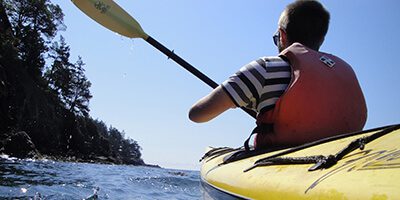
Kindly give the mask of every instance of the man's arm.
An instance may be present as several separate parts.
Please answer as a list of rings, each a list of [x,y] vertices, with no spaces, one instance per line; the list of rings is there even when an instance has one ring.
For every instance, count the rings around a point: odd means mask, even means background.
[[[216,87],[211,93],[201,99],[196,103],[193,105],[189,112],[189,116],[190,120],[191,120],[198,123],[205,122],[209,121],[230,108],[235,108],[236,106],[232,100],[224,90],[221,86]]]

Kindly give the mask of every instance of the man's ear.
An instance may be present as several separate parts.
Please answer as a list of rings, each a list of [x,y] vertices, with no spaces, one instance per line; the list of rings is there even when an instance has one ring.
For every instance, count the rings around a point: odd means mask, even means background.
[[[288,43],[286,31],[281,28],[279,28],[280,36],[280,42],[282,46],[283,50],[284,49],[288,47]]]

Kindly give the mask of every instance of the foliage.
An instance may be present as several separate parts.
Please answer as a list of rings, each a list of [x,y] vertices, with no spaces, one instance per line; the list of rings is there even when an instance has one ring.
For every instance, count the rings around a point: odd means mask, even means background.
[[[54,41],[59,31],[65,29],[63,22],[64,16],[60,7],[47,0],[0,0],[0,143],[4,136],[13,132],[25,131],[41,154],[59,157],[68,156],[87,161],[89,160],[140,165],[145,163],[141,158],[140,147],[136,141],[124,137],[124,133],[113,127],[107,128],[104,122],[92,119],[89,114],[89,102],[92,96],[90,92],[91,84],[85,74],[85,64],[80,56],[75,63],[70,61],[70,48],[61,35],[59,41]]]
[[[44,75],[50,86],[59,97],[61,101],[65,104],[67,109],[72,112],[78,115],[88,116],[89,112],[89,102],[92,97],[89,89],[91,85],[90,81],[86,77],[84,73],[84,63],[81,57],[79,57],[77,62],[74,64],[69,61],[70,53],[70,48],[65,42],[64,38],[61,35],[60,42],[54,42],[51,48],[50,58],[52,58],[53,62],[51,66],[46,70]]]
[[[44,54],[48,51],[48,45],[56,34],[59,27],[64,27],[63,18],[64,16],[61,9],[58,5],[53,4],[48,0],[4,0],[3,4],[7,11],[14,35],[16,39],[15,46],[18,50],[19,57],[24,64],[23,64],[27,69],[28,73],[35,78],[39,78],[42,70],[45,64]]]
[[[122,163],[138,165],[144,164],[143,160],[141,158],[141,151],[140,153],[141,148],[138,143],[134,140],[129,138],[125,140],[125,133],[122,131],[121,133],[117,128],[110,126],[108,129],[107,127],[103,121],[99,120],[94,120],[94,124],[95,123],[98,130],[102,135],[103,137],[108,138],[108,140],[110,144],[111,151],[115,153],[115,156],[119,158],[124,162]]]

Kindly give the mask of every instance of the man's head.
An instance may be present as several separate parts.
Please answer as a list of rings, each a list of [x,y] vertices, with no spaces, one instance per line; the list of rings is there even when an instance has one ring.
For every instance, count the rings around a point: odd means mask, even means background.
[[[312,0],[298,0],[286,6],[281,15],[278,23],[279,27],[279,41],[278,47],[280,52],[295,42],[298,42],[310,48],[318,51],[324,40],[326,34],[328,30],[330,15],[328,11],[318,1]]]

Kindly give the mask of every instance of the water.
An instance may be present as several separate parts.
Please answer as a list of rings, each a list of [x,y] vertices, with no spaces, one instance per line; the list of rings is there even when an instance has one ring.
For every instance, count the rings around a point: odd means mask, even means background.
[[[184,200],[191,199],[202,199],[200,184],[200,176],[198,171],[192,171],[131,166],[76,163],[59,162],[44,160],[23,160],[11,159],[3,156],[0,160],[0,199],[11,199],[34,200],[51,199],[64,200],[83,199],[180,199]]]

